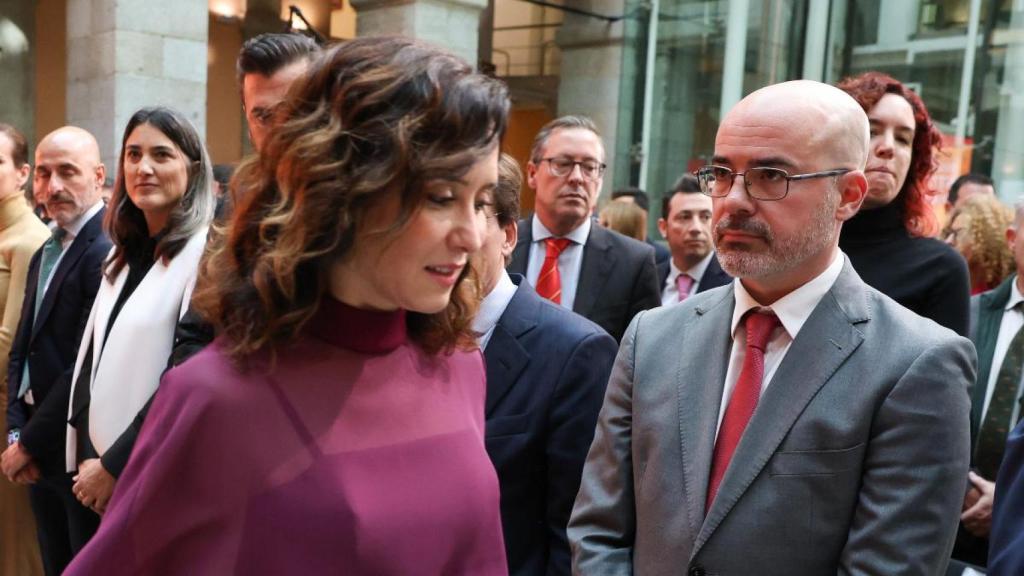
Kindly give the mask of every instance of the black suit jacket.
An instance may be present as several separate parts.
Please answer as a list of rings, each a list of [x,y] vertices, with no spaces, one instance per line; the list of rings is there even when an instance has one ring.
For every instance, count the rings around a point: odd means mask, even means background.
[[[717,254],[713,253],[706,269],[697,286],[697,293],[728,284],[732,281],[732,277],[722,269],[717,258]],[[664,289],[666,281],[670,272],[670,260],[658,264],[659,291]]]
[[[565,532],[617,348],[615,340],[596,324],[538,296],[521,275],[511,275],[519,287],[495,327],[485,351],[487,383],[486,410],[486,447],[498,474],[501,490],[501,510],[507,557],[511,576],[570,574],[570,552]]]
[[[110,251],[111,243],[102,230],[102,222],[106,209],[102,208],[85,225],[68,248],[53,274],[49,287],[42,300],[37,318],[34,314],[42,248],[35,254],[30,262],[21,317],[11,348],[8,378],[7,429],[21,428],[21,444],[31,455],[44,474],[56,474],[64,471],[65,440],[71,379],[80,341],[101,279],[103,261]],[[26,358],[29,362],[30,385],[35,405],[34,414],[18,395]]]
[[[661,302],[661,291],[658,285],[654,259],[654,250],[649,245],[592,223],[590,234],[584,247],[583,258],[573,311],[591,320],[606,330],[616,341],[620,340],[633,317],[641,311],[659,306]],[[519,238],[508,267],[508,272],[526,275],[530,247],[532,242],[532,220],[528,218],[519,222]]]

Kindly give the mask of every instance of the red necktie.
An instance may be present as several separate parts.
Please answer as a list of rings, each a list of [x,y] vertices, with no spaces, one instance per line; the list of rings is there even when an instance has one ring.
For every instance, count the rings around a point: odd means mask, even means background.
[[[572,241],[566,238],[547,237],[544,241],[546,245],[546,252],[544,261],[536,283],[536,292],[541,296],[548,299],[557,304],[561,304],[561,285],[558,264],[558,257]]]
[[[722,420],[714,450],[706,500],[706,511],[710,508],[735,450],[750,419],[759,401],[764,373],[764,351],[772,333],[780,324],[778,317],[773,312],[761,313],[755,309],[745,315],[746,349],[741,371]]]
[[[681,272],[676,279],[678,294],[678,301],[684,301],[689,295],[690,290],[694,283],[694,279],[687,274]]]

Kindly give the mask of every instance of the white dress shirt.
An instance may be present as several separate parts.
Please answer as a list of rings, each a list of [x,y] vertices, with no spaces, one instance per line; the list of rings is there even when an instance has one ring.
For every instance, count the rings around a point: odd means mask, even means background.
[[[993,354],[991,367],[988,379],[981,420],[983,422],[992,398],[997,378],[1011,342],[1016,334],[1024,325],[1024,313],[1016,306],[1024,300],[1024,296],[1020,291],[1016,280],[1011,284],[1011,292],[1002,316],[997,339]],[[1019,414],[1019,403],[1015,403],[1012,414],[1011,422],[1016,422]],[[1018,384],[1018,398],[1020,393],[1020,385]]]
[[[561,253],[558,260],[561,290],[561,306],[572,311],[578,286],[583,257],[584,246],[589,236],[592,224],[592,219],[587,217],[581,225],[563,237],[572,241]],[[546,228],[536,215],[532,218],[532,239],[526,273],[526,277],[532,286],[535,286],[544,262],[546,254],[546,246],[544,239],[556,236]]]
[[[507,273],[502,271],[501,276],[492,291],[483,298],[472,324],[473,331],[478,335],[477,340],[481,350],[485,350],[493,333],[494,328],[505,311],[518,288],[511,280]]]
[[[832,287],[841,273],[846,256],[838,251],[832,263],[818,276],[778,300],[768,307],[779,318],[782,328],[774,331],[766,347],[764,358],[764,377],[761,392],[763,396],[778,368],[800,330],[820,301]],[[738,278],[734,283],[735,306],[731,326],[733,341],[718,419],[719,427],[740,374],[745,356],[746,346],[746,332],[740,324],[745,313],[750,309],[762,307],[746,290]]]
[[[700,283],[715,252],[711,251],[700,261],[694,266],[684,271],[680,270],[675,264],[672,258],[669,259],[669,272],[662,293],[662,305],[665,306],[679,302],[679,293],[677,283],[677,278],[684,273],[691,277],[694,281],[687,296],[691,296],[697,292]]]

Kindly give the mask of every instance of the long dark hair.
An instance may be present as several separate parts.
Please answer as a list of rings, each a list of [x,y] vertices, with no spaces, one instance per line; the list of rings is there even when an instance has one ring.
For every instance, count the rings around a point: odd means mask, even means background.
[[[353,248],[358,224],[369,211],[397,193],[401,201],[401,212],[388,233],[401,230],[424,202],[426,183],[459,178],[500,140],[506,125],[509,102],[504,84],[474,72],[465,62],[440,49],[403,37],[368,37],[350,41],[330,49],[313,61],[305,77],[291,90],[276,125],[259,157],[251,158],[240,167],[232,186],[238,208],[226,235],[218,240],[202,267],[193,306],[227,337],[226,350],[237,359],[295,336],[316,310],[326,289],[328,268]],[[466,282],[469,266],[454,290],[447,308],[436,314],[408,313],[410,337],[430,353],[475,345],[470,323],[479,298],[474,282]]]
[[[138,110],[130,119],[124,132],[115,185],[104,223],[115,249],[105,271],[107,278],[112,281],[127,263],[129,252],[144,243],[150,236],[144,213],[131,200],[126,191],[124,157],[128,138],[137,127],[144,124],[153,126],[175,143],[188,159],[188,177],[185,191],[179,203],[170,213],[162,238],[158,241],[154,256],[167,262],[176,256],[195,232],[211,223],[216,203],[212,191],[212,167],[207,151],[194,126],[180,113],[167,107],[149,107]]]

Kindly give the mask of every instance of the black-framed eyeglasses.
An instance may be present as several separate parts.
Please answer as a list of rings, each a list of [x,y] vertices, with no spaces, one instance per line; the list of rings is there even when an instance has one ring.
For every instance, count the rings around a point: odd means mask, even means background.
[[[724,197],[729,194],[736,176],[743,176],[746,192],[752,199],[772,201],[786,198],[790,181],[821,178],[842,175],[853,170],[842,168],[804,174],[790,175],[785,170],[771,167],[758,167],[750,168],[744,172],[735,172],[725,166],[709,165],[700,168],[694,174],[697,178],[702,193],[711,197]]]
[[[548,162],[549,170],[553,176],[560,177],[568,176],[573,170],[575,166],[579,166],[583,177],[588,180],[595,180],[601,177],[606,167],[606,164],[591,159],[579,161],[564,157],[552,157],[548,158],[542,158],[540,162]]]

